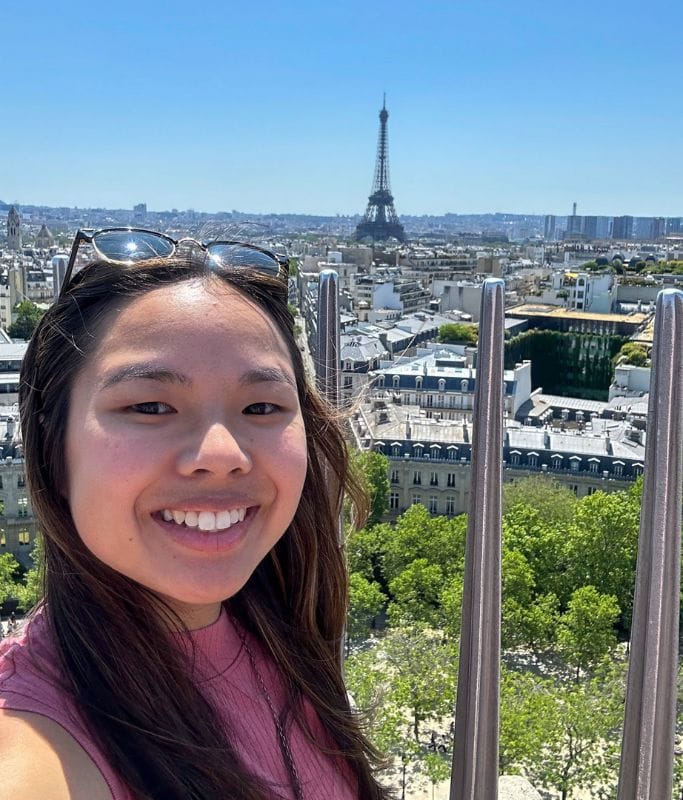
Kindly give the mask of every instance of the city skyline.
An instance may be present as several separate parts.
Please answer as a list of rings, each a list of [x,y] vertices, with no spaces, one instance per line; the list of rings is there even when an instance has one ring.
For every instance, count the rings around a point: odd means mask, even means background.
[[[0,128],[0,199],[25,205],[129,208],[144,201],[151,210],[175,208],[212,212],[236,209],[248,213],[363,214],[372,182],[379,110],[386,90],[391,183],[398,215],[503,213],[569,215],[574,201],[582,215],[682,216],[683,169],[677,38],[683,7],[657,0],[645,9],[635,2],[575,3],[558,11],[539,2],[467,4],[460,9],[429,2],[418,12],[406,2],[381,3],[371,8],[354,1],[335,9],[301,1],[294,9],[266,2],[257,9],[225,8],[212,0],[188,13],[186,4],[150,2],[143,8],[124,0],[114,10],[94,13],[84,0],[73,0],[65,10],[39,0],[34,5],[0,10],[4,61],[3,124]]]

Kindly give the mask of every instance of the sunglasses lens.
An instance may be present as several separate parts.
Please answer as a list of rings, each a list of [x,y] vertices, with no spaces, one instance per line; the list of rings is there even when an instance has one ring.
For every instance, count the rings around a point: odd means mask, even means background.
[[[174,245],[172,241],[159,234],[141,231],[127,231],[104,231],[96,234],[93,239],[94,245],[103,256],[112,261],[121,262],[132,262],[157,257],[169,257],[174,251]]]
[[[280,264],[274,257],[267,253],[257,249],[238,244],[215,242],[208,245],[207,250],[211,259],[218,265],[233,268],[247,268],[256,269],[277,276],[280,271]]]

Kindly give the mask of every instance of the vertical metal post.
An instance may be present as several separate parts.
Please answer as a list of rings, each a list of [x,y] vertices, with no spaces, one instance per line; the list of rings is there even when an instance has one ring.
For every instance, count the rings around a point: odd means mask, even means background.
[[[331,405],[338,406],[340,399],[339,382],[340,360],[340,330],[338,273],[334,270],[326,269],[321,272],[319,278],[317,348],[315,364],[318,389]],[[340,514],[337,529],[337,540],[340,550],[344,545],[344,535],[343,520]],[[343,671],[346,634],[344,629],[339,646],[340,665]]]
[[[500,662],[502,466],[504,389],[503,376],[504,332],[504,282],[499,279],[486,279],[483,287],[480,318],[474,407],[471,476],[461,631],[459,674],[455,720],[455,740],[449,800],[498,800],[498,747]]]
[[[339,403],[339,364],[340,336],[338,274],[335,270],[326,269],[321,272],[319,278],[318,317],[316,364],[316,374],[319,391],[335,408]]]
[[[618,800],[663,800],[671,797],[676,716],[679,607],[683,412],[683,291],[668,289],[659,293],[657,300],[648,415],[644,480],[624,727],[618,794]]]

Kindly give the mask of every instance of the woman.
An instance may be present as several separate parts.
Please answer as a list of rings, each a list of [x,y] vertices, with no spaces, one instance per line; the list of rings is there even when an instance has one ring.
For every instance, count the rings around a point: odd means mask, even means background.
[[[21,638],[2,643],[0,661],[0,746],[5,796],[81,800],[271,798],[384,798],[368,764],[375,757],[348,705],[339,664],[347,578],[335,531],[343,490],[350,489],[346,451],[337,420],[307,383],[286,302],[286,277],[278,267],[271,276],[250,267],[250,249],[193,247],[183,257],[172,244],[170,255],[124,264],[100,258],[69,279],[35,332],[23,363],[20,397],[24,451],[33,506],[45,540],[45,598]]]

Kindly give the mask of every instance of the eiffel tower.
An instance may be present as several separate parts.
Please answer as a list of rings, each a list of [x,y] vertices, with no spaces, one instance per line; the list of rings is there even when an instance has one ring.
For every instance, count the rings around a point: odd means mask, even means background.
[[[366,211],[363,218],[356,228],[356,240],[370,238],[374,241],[383,241],[392,237],[401,242],[405,241],[405,231],[396,213],[389,183],[387,128],[388,113],[386,109],[386,95],[384,95],[383,106],[379,114],[380,124],[376,164],[373,184]]]

